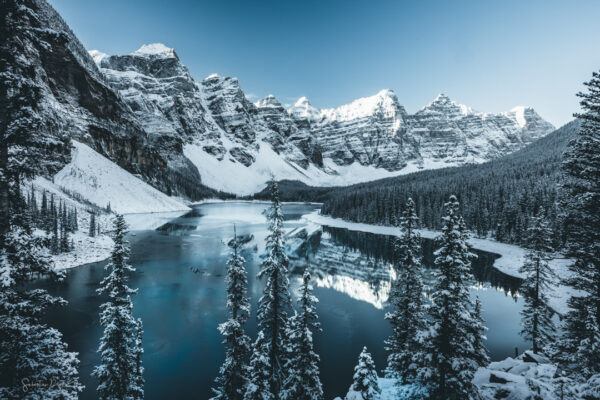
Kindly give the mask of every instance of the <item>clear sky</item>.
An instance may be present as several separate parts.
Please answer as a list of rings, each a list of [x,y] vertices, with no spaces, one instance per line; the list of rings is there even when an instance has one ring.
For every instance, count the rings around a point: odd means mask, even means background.
[[[50,0],[85,46],[111,54],[130,53],[146,43],[160,42],[174,48],[195,79],[200,80],[212,73],[238,77],[243,90],[256,99],[272,93],[283,103],[292,103],[301,96],[307,96],[313,105],[324,108],[344,104],[356,98],[372,95],[385,88],[393,89],[408,112],[414,112],[443,92],[456,101],[481,111],[500,112],[518,105],[531,105],[546,119],[558,126],[572,119],[572,113],[579,109],[575,94],[600,66],[600,1],[504,1],[427,1],[239,0],[194,1],[190,0]]]

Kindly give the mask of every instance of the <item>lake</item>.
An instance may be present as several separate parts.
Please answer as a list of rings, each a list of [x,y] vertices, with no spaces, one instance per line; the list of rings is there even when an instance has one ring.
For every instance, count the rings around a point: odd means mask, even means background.
[[[134,297],[134,316],[143,318],[144,328],[145,399],[206,399],[212,395],[211,387],[223,360],[224,352],[216,326],[226,318],[224,276],[229,249],[226,243],[232,238],[234,223],[239,235],[254,235],[253,239],[243,247],[248,275],[252,312],[246,331],[254,339],[256,331],[256,305],[264,286],[255,278],[260,266],[266,233],[266,222],[262,213],[268,204],[249,202],[220,202],[197,205],[188,215],[177,218],[157,230],[132,232],[129,238],[131,246],[131,264],[138,270],[131,275],[130,286],[139,290]],[[291,292],[295,298],[303,269],[311,270],[316,295],[320,301],[317,308],[323,332],[315,334],[315,347],[321,358],[321,377],[327,399],[344,395],[349,387],[359,352],[365,344],[373,356],[378,370],[385,368],[386,355],[383,342],[392,331],[384,317],[391,276],[391,237],[327,227],[317,227],[304,221],[302,216],[319,208],[315,204],[284,204],[285,228],[291,230],[288,248],[291,260]],[[96,380],[89,375],[98,361],[97,346],[102,333],[98,315],[99,306],[105,299],[94,292],[106,273],[104,261],[71,269],[62,283],[43,281],[39,284],[69,301],[68,306],[49,312],[49,322],[63,332],[70,349],[79,352],[81,380],[86,386],[81,399],[95,399]],[[517,294],[520,281],[495,270],[492,265],[496,255],[477,251],[479,257],[473,264],[474,281],[471,287],[471,295],[480,297],[488,331],[486,344],[494,361],[514,354],[514,348],[525,349],[528,345],[519,335],[522,300]],[[433,241],[423,240],[424,262],[424,283],[431,284]]]

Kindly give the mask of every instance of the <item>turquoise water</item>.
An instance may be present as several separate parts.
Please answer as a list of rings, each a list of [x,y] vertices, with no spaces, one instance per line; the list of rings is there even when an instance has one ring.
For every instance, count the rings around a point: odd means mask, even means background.
[[[253,311],[247,327],[248,333],[254,338],[256,328],[255,317],[256,303],[262,292],[262,283],[255,278],[258,271],[266,226],[262,212],[266,205],[261,203],[226,202],[199,205],[190,216],[178,218],[157,231],[138,231],[129,236],[132,251],[131,262],[137,270],[131,277],[130,285],[140,290],[134,297],[134,315],[144,320],[144,358],[147,399],[206,399],[222,361],[223,351],[217,326],[226,316],[224,275],[228,249],[225,244],[233,235],[234,222],[240,235],[253,234],[255,239],[244,247],[243,254],[247,261],[249,288]],[[391,332],[384,318],[386,293],[389,288],[389,237],[324,227],[321,237],[313,243],[309,252],[309,266],[315,282],[315,293],[320,299],[318,310],[323,332],[315,334],[315,346],[321,357],[321,374],[327,399],[344,394],[351,382],[353,368],[360,350],[366,345],[373,354],[378,369],[384,369],[386,356],[382,342]],[[70,269],[66,281],[59,283],[42,282],[44,286],[68,300],[68,307],[51,311],[50,322],[62,331],[71,349],[79,352],[81,377],[86,387],[81,399],[95,399],[95,380],[89,376],[98,359],[96,350],[101,333],[98,318],[98,307],[104,299],[94,292],[104,275],[104,262]],[[510,296],[518,289],[519,281],[497,272],[492,266],[494,255],[480,252],[473,269],[477,281],[472,284],[472,294],[480,296],[489,330],[487,344],[493,359],[500,359],[513,354],[515,345],[522,349],[526,345],[518,334],[522,299]],[[285,204],[286,228],[300,228],[304,226],[301,216],[314,210],[317,206],[301,204]],[[303,258],[292,255],[292,294],[299,284],[299,274],[307,266]],[[425,265],[431,264],[432,240],[423,242]],[[430,271],[425,271],[424,280],[429,283]]]

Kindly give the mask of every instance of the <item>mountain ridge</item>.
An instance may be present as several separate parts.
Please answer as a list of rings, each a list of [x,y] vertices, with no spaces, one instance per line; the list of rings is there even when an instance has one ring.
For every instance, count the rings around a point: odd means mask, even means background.
[[[74,139],[88,145],[94,150],[163,192],[194,200],[217,193],[213,189],[243,194],[259,191],[272,176],[278,179],[297,179],[312,185],[344,185],[426,169],[488,160],[518,149],[549,132],[552,127],[532,110],[513,115],[469,114],[457,119],[442,107],[435,112],[408,114],[393,91],[385,90],[334,109],[319,110],[311,106],[307,99],[297,102],[294,109],[285,108],[274,96],[268,96],[257,104],[250,102],[236,78],[212,75],[201,81],[195,81],[173,48],[157,43],[145,45],[126,55],[107,55],[98,51],[88,52],[54,9],[44,0],[18,0],[26,9],[18,22],[27,33],[21,56],[32,66],[34,73],[29,77],[40,86],[43,97],[33,108],[44,124],[39,134],[49,136],[49,142]],[[42,173],[49,178],[69,162],[70,146],[49,145],[44,151],[52,161]],[[237,173],[247,177],[242,186]]]

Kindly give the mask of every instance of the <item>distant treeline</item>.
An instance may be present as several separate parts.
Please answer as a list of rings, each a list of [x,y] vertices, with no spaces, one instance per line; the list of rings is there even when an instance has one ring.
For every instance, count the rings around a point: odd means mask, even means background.
[[[521,150],[496,160],[482,164],[426,171],[332,190],[327,196],[322,208],[324,214],[357,222],[395,225],[409,196],[416,202],[418,215],[425,227],[432,229],[440,229],[444,203],[452,193],[460,199],[462,213],[469,228],[478,236],[491,235],[499,241],[520,244],[531,219],[542,206],[554,231],[553,241],[557,247],[564,242],[563,231],[556,205],[559,195],[558,184],[562,178],[561,164],[564,152],[570,140],[574,138],[581,123],[576,119]]]

